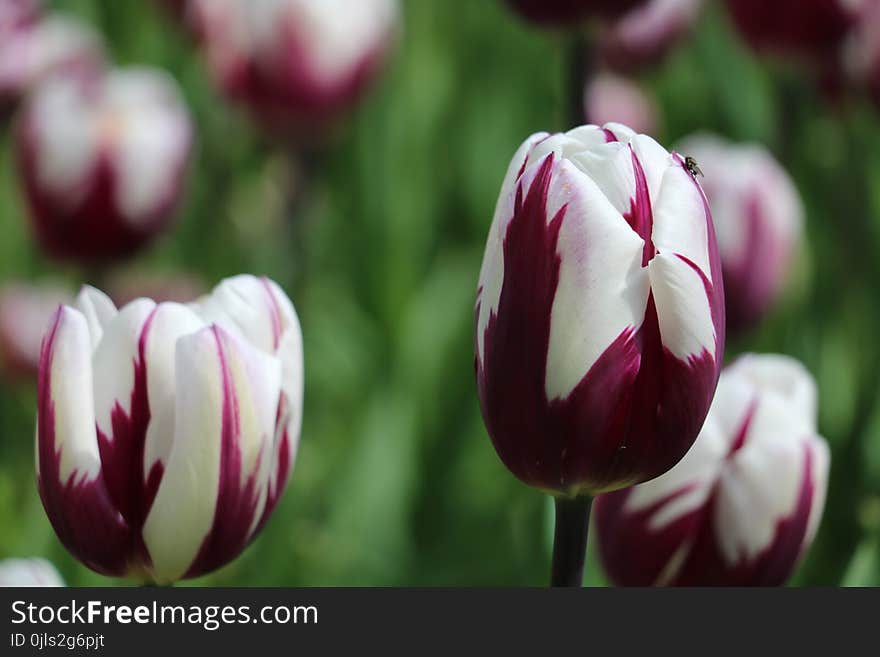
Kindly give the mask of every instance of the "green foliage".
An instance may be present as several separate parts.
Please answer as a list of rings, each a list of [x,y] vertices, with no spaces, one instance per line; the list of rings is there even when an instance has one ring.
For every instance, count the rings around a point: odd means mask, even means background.
[[[178,79],[196,119],[199,143],[179,227],[126,268],[195,272],[210,283],[242,271],[272,276],[291,294],[303,322],[307,371],[303,439],[290,487],[266,529],[242,557],[223,570],[195,582],[234,585],[542,585],[549,573],[548,503],[544,496],[519,484],[500,464],[482,426],[473,379],[472,330],[474,293],[484,242],[502,177],[514,149],[533,131],[564,128],[563,49],[557,37],[527,28],[493,1],[409,0],[395,59],[378,87],[318,156],[305,159],[260,136],[241,112],[225,103],[213,89],[191,44],[151,3],[72,0],[55,4],[92,22],[103,32],[115,61],[163,66]],[[839,110],[823,102],[803,78],[758,61],[741,47],[718,9],[712,10],[693,40],[643,80],[662,108],[664,129],[657,137],[668,146],[694,130],[708,130],[769,145],[795,177],[808,209],[808,244],[792,294],[758,332],[729,346],[729,359],[744,350],[779,351],[802,359],[820,382],[821,429],[833,448],[833,468],[826,515],[818,539],[795,582],[803,584],[878,583],[879,572],[875,518],[863,509],[880,493],[880,410],[876,406],[880,359],[877,250],[880,243],[880,133],[875,109],[856,104]],[[35,491],[33,470],[34,386],[3,384],[0,388],[0,557],[44,555],[54,560],[72,585],[108,583],[67,556],[49,526]],[[75,286],[88,279],[81,271],[45,259],[30,239],[13,167],[8,130],[0,134],[0,278],[62,278]],[[310,188],[292,205],[287,197],[293,181],[309,173],[303,162],[314,162]],[[594,555],[590,557],[587,582],[603,583]]]

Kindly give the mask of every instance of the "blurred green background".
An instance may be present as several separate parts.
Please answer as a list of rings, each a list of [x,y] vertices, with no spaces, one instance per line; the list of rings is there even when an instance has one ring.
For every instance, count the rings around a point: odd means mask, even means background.
[[[199,139],[179,226],[122,270],[195,273],[209,285],[241,271],[271,276],[290,293],[303,322],[306,362],[306,403],[301,449],[287,493],[263,533],[237,561],[195,584],[244,585],[544,585],[548,579],[552,512],[547,497],[518,483],[500,463],[482,426],[474,383],[472,325],[475,287],[486,236],[503,174],[516,147],[532,131],[566,129],[565,43],[555,35],[530,29],[494,1],[412,0],[404,3],[404,26],[393,61],[379,84],[323,149],[306,157],[263,137],[241,112],[223,102],[212,87],[192,43],[150,2],[70,0],[53,5],[88,20],[102,32],[115,63],[163,66],[177,78],[194,115]],[[783,352],[801,359],[819,380],[821,430],[833,448],[833,463],[827,508],[819,536],[793,581],[797,584],[880,584],[880,339],[880,260],[880,113],[862,100],[831,106],[797,72],[759,61],[738,42],[721,10],[712,4],[694,37],[641,82],[656,98],[663,117],[657,138],[667,146],[695,130],[713,130],[731,139],[764,142],[793,174],[808,210],[808,242],[790,295],[758,332],[729,345],[727,360],[746,350]],[[1,383],[0,399],[0,558],[41,555],[52,559],[72,586],[115,583],[77,564],[58,543],[37,497],[33,471],[34,385]],[[0,279],[64,279],[73,287],[92,277],[77,268],[57,265],[41,255],[29,235],[6,127],[0,133]],[[589,558],[587,584],[604,583],[596,561]]]

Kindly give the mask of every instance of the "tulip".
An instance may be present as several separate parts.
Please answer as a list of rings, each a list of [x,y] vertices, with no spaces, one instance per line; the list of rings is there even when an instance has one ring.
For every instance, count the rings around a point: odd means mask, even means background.
[[[705,175],[703,186],[711,206],[717,235],[725,289],[728,332],[738,332],[753,326],[772,308],[784,290],[802,237],[804,211],[798,192],[787,173],[764,147],[754,144],[743,145],[731,144],[709,135],[698,135],[684,140],[679,150],[695,158]]]
[[[862,0],[775,0],[771,3],[764,0],[726,0],[727,6],[735,24],[746,41],[757,50],[804,57],[824,64],[840,45],[856,19]]]
[[[628,71],[658,63],[679,41],[689,33],[695,24],[703,7],[704,0],[650,0],[649,2],[632,10],[610,26],[603,35],[600,47],[603,61],[614,69]]]
[[[708,419],[694,447],[676,467],[654,481],[599,497],[594,504],[601,559],[611,579],[619,585],[781,585],[786,581],[809,546],[817,530],[823,510],[829,467],[829,449],[816,430],[816,389],[812,377],[795,359],[776,355],[746,355],[723,371]]]
[[[710,212],[699,185],[681,157],[621,125],[609,124],[604,127],[584,126],[563,134],[530,136],[515,155],[504,181],[489,236],[479,280],[476,307],[476,374],[483,416],[500,459],[525,483],[561,495],[590,495],[639,483],[662,474],[682,458],[696,438],[709,407],[717,381],[725,341],[722,281]]]
[[[613,18],[623,14],[649,0],[507,0],[507,4],[524,18],[535,23],[549,25],[563,25],[582,22],[587,18],[594,17]]]
[[[245,0],[191,0],[191,13],[212,73],[218,85],[227,95],[248,107],[271,129],[284,131],[300,125],[323,124],[349,108],[357,101],[381,68],[396,30],[399,11],[397,0],[282,0],[255,3]]]
[[[72,79],[53,78],[42,85],[25,106],[16,134],[18,158],[32,222],[40,242],[48,252],[59,257],[90,261],[126,256],[140,248],[170,223],[182,194],[182,183],[192,145],[192,123],[173,80],[160,71],[142,68],[112,71],[104,78],[88,83]]]
[[[857,23],[848,36],[842,50],[841,62],[844,76],[851,82],[866,89],[876,102],[880,102],[880,2],[868,2],[860,13]]]
[[[28,559],[8,559],[0,562],[0,587],[61,587],[65,586],[63,579],[53,565],[48,560],[37,558]]]
[[[6,283],[0,290],[0,363],[3,373],[10,379],[35,379],[38,372],[42,331],[59,305],[72,300],[72,294],[63,288],[55,285],[36,285],[23,282]]]
[[[584,93],[585,114],[588,121],[596,124],[615,123],[622,123],[641,133],[652,133],[657,127],[657,109],[651,98],[646,95],[636,83],[624,77],[605,72],[595,76],[588,84]]]
[[[97,76],[104,66],[103,42],[94,30],[77,20],[58,15],[37,18],[35,14],[21,11],[6,17],[0,16],[0,105],[8,107],[14,104],[51,75],[91,77]],[[0,10],[13,14],[10,10]]]
[[[303,360],[300,327],[293,305],[277,285],[265,278],[240,276],[223,281],[211,294],[190,305],[139,299],[118,310],[104,294],[92,288],[83,289],[74,307],[59,307],[43,340],[38,388],[37,476],[41,500],[59,539],[76,558],[99,573],[168,583],[205,574],[231,561],[252,541],[274,509],[284,489],[295,458],[301,423],[303,384]]]

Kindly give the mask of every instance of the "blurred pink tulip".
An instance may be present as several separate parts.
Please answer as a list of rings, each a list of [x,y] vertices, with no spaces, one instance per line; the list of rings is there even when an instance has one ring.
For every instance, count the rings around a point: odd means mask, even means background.
[[[43,331],[59,305],[71,302],[73,295],[61,286],[33,284],[21,281],[4,284],[0,291],[0,365],[5,376],[12,380],[23,379],[35,379],[38,371],[40,351],[40,340]]]
[[[114,70],[101,79],[84,83],[77,80],[54,78],[41,85],[23,109],[16,136],[18,157],[31,218],[41,245],[54,256],[85,261],[124,257],[143,246],[169,224],[181,198],[193,138],[190,116],[174,81],[162,71],[143,68]]]
[[[600,557],[612,581],[617,585],[742,586],[777,586],[786,582],[815,535],[822,515],[827,486],[830,455],[826,442],[816,433],[816,384],[802,365],[789,357],[770,355],[746,355],[723,371],[709,415],[696,443],[680,463],[661,477],[641,485],[598,497],[594,508]]]
[[[102,41],[95,31],[77,20],[59,15],[48,15],[44,17],[29,11],[16,12],[8,8],[2,9],[11,0],[0,0],[0,106],[10,107],[52,74],[75,76],[96,77],[105,67]],[[31,3],[12,2],[18,6],[35,4]]]
[[[880,2],[868,2],[860,13],[856,24],[848,36],[843,48],[842,63],[843,73],[848,83],[867,90],[876,102],[880,104]]]
[[[39,558],[31,558],[27,559],[9,559],[0,561],[0,587],[61,587],[65,586],[64,582],[57,570],[49,561]]]
[[[689,33],[696,23],[705,0],[649,0],[647,4],[637,7],[609,26],[603,35],[600,44],[602,59],[605,64],[617,70],[629,71],[656,64],[683,38]]]
[[[601,73],[592,78],[585,90],[584,103],[587,122],[599,125],[610,123],[619,123],[627,125],[637,132],[647,134],[653,133],[657,127],[657,109],[652,99],[643,92],[635,81],[610,73]]]
[[[864,5],[871,0],[746,0],[725,0],[735,24],[746,41],[758,50],[804,57],[823,65],[829,57],[833,57]]]
[[[219,87],[230,97],[244,104],[271,130],[284,131],[330,122],[358,100],[384,64],[397,30],[400,6],[396,0],[273,0],[266,2],[250,2],[246,0],[191,0],[191,9],[212,74]]]
[[[755,144],[737,145],[709,135],[696,135],[684,140],[679,146],[681,152],[696,159],[704,175],[703,186],[711,206],[717,236],[725,287],[728,331],[732,333],[752,327],[771,309],[785,288],[803,233],[803,206],[799,195],[789,175],[764,147]]]

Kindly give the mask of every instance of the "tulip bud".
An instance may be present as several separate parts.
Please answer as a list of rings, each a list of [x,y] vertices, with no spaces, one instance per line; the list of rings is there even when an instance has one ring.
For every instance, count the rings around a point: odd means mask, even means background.
[[[559,26],[568,24],[581,22],[591,17],[613,18],[621,15],[649,0],[507,0],[507,4],[524,18],[534,23]]]
[[[709,209],[699,185],[681,157],[622,125],[610,124],[604,127],[584,126],[563,134],[530,136],[515,155],[502,186],[481,269],[476,303],[475,368],[483,416],[499,457],[525,484],[567,495],[595,494],[645,481],[666,472],[687,452],[702,426],[714,392],[724,348],[724,314],[721,272]]]
[[[353,105],[381,68],[397,27],[399,9],[397,0],[281,0],[255,3],[248,0],[192,0],[192,11],[214,79],[227,95],[245,104],[272,129],[285,130],[301,123],[324,123]]]
[[[650,0],[649,2],[632,10],[610,26],[601,39],[602,60],[613,69],[630,71],[657,63],[683,38],[688,34],[696,22],[705,0]]]
[[[8,559],[0,562],[0,587],[61,587],[65,586],[64,582],[57,570],[49,561],[39,558],[32,558],[28,559]]]
[[[848,36],[842,50],[841,62],[846,80],[866,89],[876,102],[880,103],[880,2],[868,2],[860,13],[857,23]]]
[[[281,496],[294,461],[300,432],[303,386],[303,360],[300,327],[293,305],[276,284],[264,278],[240,276],[223,281],[210,295],[188,305],[139,299],[118,310],[102,292],[85,287],[74,306],[59,308],[43,341],[38,391],[37,476],[43,506],[62,544],[87,566],[105,575],[139,577],[162,583],[203,575],[231,561],[249,544],[266,521]]]
[[[18,156],[31,217],[40,243],[55,256],[88,261],[128,255],[151,239],[169,223],[182,194],[182,182],[191,148],[192,128],[189,115],[174,82],[162,72],[148,69],[117,70],[92,83],[55,78],[40,86],[25,107],[17,132]]]
[[[601,560],[612,580],[619,585],[781,585],[787,580],[816,533],[824,506],[829,464],[829,449],[816,432],[816,392],[813,378],[795,359],[774,355],[746,355],[724,370],[707,421],[694,447],[676,467],[654,481],[599,497],[594,505]]]
[[[784,290],[802,237],[804,212],[800,197],[790,177],[766,149],[757,144],[735,145],[709,135],[696,135],[685,140],[680,146],[679,151],[696,159],[705,176],[703,186],[710,203],[717,235],[725,289],[728,332],[741,331],[755,325],[772,307]]]
[[[585,89],[584,100],[586,118],[589,122],[597,124],[614,123],[621,123],[631,127],[634,131],[646,134],[653,132],[657,126],[657,109],[651,98],[646,95],[636,83],[626,78],[610,73],[600,73],[592,78]]]
[[[4,19],[0,17],[0,106],[11,106],[51,75],[58,74],[69,76],[96,77],[104,67],[104,57],[101,39],[93,30],[79,21],[61,16],[49,16],[41,19],[33,18],[25,19],[20,16],[14,21],[10,16],[7,24],[3,25]]]
[[[726,0],[727,6],[735,24],[746,41],[757,50],[789,55],[804,56],[824,64],[839,46],[855,20],[863,0],[775,0],[771,3],[764,0]]]
[[[72,295],[62,288],[49,285],[35,285],[22,282],[6,283],[0,290],[0,364],[5,375],[11,379],[32,379],[36,377],[39,365],[41,336],[43,330],[60,304],[69,303],[72,299]]]

